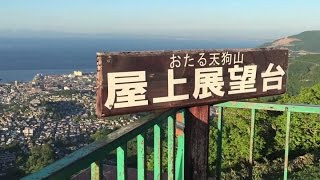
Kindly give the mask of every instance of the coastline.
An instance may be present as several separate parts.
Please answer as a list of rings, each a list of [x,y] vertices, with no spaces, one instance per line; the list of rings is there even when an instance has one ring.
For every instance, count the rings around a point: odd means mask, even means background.
[[[73,74],[73,71],[79,70],[83,72],[89,73],[90,72],[96,72],[96,69],[91,68],[85,69],[80,69],[82,68],[78,69],[45,69],[25,70],[0,70],[0,84],[3,83],[8,83],[16,81],[23,82],[31,81],[36,74],[51,75]]]

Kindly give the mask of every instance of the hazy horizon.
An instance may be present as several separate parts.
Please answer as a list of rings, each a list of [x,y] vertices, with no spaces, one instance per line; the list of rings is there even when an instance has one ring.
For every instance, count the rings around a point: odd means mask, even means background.
[[[32,30],[24,29],[18,30],[0,29],[0,38],[127,38],[132,39],[136,38],[137,39],[167,39],[190,40],[202,40],[206,41],[219,40],[232,40],[236,41],[240,40],[259,41],[269,41],[288,36],[295,34],[283,33],[283,35],[274,36],[274,38],[270,37],[260,36],[262,37],[248,37],[229,35],[222,35],[218,33],[213,34],[209,35],[205,35],[202,33],[196,33],[192,35],[183,33],[179,34],[159,34],[153,33],[148,34],[140,33],[123,33],[125,32],[119,33],[89,33],[67,32],[61,31],[39,30]],[[297,34],[301,32],[297,32]]]
[[[79,0],[76,3],[67,1],[43,1],[39,0],[27,1],[21,1],[13,0],[0,3],[0,36],[9,35],[13,33],[30,34],[44,33],[65,36],[63,35],[99,36],[103,35],[114,36],[123,36],[128,37],[137,36],[143,38],[178,38],[197,39],[197,40],[213,38],[223,39],[260,40],[270,40],[299,33],[303,31],[314,30],[320,29],[320,24],[316,23],[320,14],[317,8],[320,6],[320,2],[313,0],[306,2],[302,0],[288,0],[280,1],[272,0],[263,2],[254,0],[236,1],[229,0],[225,1],[195,1],[187,3],[183,1],[137,1],[99,1],[92,2]]]
[[[280,1],[272,0],[264,2],[251,0],[237,1],[228,0],[224,1],[195,1],[191,2],[166,0],[160,1],[108,1],[98,0],[93,2],[81,0],[75,2],[69,1],[45,1],[41,0],[25,1],[12,0],[2,2],[0,8],[0,79],[7,77],[14,78],[18,70],[32,72],[53,70],[54,72],[77,69],[94,69],[96,65],[95,56],[97,51],[127,51],[201,49],[255,48],[267,42],[284,37],[300,33],[304,31],[320,29],[320,24],[316,23],[320,14],[318,10],[320,2],[306,3],[302,0],[286,0]],[[28,75],[21,75],[18,77],[25,77]]]

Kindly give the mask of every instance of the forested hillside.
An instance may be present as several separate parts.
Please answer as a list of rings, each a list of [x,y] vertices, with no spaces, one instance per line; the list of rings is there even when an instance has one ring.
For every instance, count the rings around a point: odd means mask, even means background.
[[[289,59],[289,67],[288,72],[289,76],[288,87],[288,92],[290,95],[294,95],[298,93],[301,89],[305,87],[309,87],[315,84],[320,83],[320,55],[316,54],[308,54],[310,55],[306,55],[297,57],[293,57]]]
[[[296,95],[301,89],[305,87],[309,87],[317,83],[320,83],[320,33],[319,29],[314,31],[305,31],[301,33],[294,35],[278,39],[272,42],[267,42],[259,47],[278,48],[285,48],[289,49],[289,54],[288,85],[287,93],[291,95]]]
[[[291,36],[288,37],[291,38],[295,38],[300,40],[293,43],[292,50],[296,50],[296,51],[300,50],[304,50],[310,52],[316,52],[320,53],[320,31],[306,31],[299,34]]]

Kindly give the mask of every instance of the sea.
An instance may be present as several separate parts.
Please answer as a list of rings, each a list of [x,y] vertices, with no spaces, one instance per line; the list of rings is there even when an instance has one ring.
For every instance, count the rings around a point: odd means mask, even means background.
[[[214,39],[209,40],[205,39],[199,40],[195,39],[175,38],[144,38],[140,37],[136,38],[120,37],[54,37],[38,37],[34,38],[26,37],[0,37],[0,83],[6,83],[16,81],[22,82],[31,80],[36,74],[40,73],[45,75],[58,74],[69,74],[76,70],[87,72],[96,72],[96,52],[138,51],[155,50],[174,50],[197,49],[214,49],[237,48],[253,48],[265,43],[260,40],[236,40]]]

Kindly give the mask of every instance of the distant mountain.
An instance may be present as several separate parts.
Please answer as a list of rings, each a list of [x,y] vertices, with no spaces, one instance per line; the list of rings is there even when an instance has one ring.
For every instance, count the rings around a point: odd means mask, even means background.
[[[275,40],[276,41],[266,43],[261,46],[262,47],[284,47],[289,49],[292,53],[301,55],[310,54],[316,54],[320,53],[320,30],[315,30],[313,31],[305,31],[299,34],[290,36]]]
[[[320,30],[315,31],[306,31],[299,34],[290,36],[275,40],[276,41],[266,43],[259,47],[278,48],[289,48],[289,69],[288,73],[289,79],[287,92],[292,95],[297,94],[302,88],[309,87],[315,84],[320,83]]]

